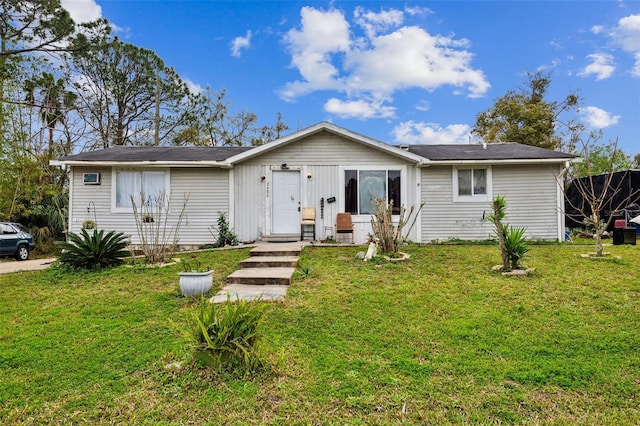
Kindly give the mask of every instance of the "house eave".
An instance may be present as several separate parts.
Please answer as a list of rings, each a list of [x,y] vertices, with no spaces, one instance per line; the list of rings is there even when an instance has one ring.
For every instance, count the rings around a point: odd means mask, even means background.
[[[232,165],[226,162],[214,161],[137,161],[133,162],[117,161],[68,161],[52,160],[48,163],[52,166],[60,166],[115,167],[125,167],[166,168],[223,168],[228,169],[232,168]]]
[[[576,162],[581,160],[573,158],[557,158],[555,159],[493,159],[471,160],[427,160],[420,165],[421,167],[425,167],[441,165],[515,165],[540,164],[563,164],[567,162]]]

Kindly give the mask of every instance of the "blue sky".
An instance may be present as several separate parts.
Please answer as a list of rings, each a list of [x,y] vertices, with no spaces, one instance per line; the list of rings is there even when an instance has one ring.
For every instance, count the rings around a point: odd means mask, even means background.
[[[552,84],[548,99],[560,101],[573,90],[583,99],[578,117],[590,129],[603,129],[605,142],[618,138],[620,147],[633,156],[640,152],[640,1],[345,1],[323,2],[293,1],[61,0],[76,21],[107,17],[119,38],[154,51],[196,89],[226,90],[233,111],[245,110],[258,114],[261,124],[274,124],[278,111],[293,131],[325,120],[388,143],[467,143],[476,115],[493,105],[497,98],[524,85],[526,73],[541,70],[551,73]]]

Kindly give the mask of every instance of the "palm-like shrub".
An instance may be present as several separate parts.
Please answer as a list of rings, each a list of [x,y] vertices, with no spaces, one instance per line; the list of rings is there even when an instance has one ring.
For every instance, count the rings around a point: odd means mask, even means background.
[[[224,372],[244,374],[252,373],[258,370],[262,364],[256,347],[258,340],[258,327],[263,318],[264,304],[239,300],[231,302],[229,294],[225,303],[217,305],[203,299],[195,311],[191,313],[189,320],[192,330],[192,336],[195,340],[196,350],[196,358],[219,373]]]
[[[123,233],[114,231],[105,232],[104,230],[100,230],[94,229],[91,235],[83,228],[79,234],[71,233],[68,234],[68,241],[60,242],[56,242],[56,246],[62,250],[58,260],[63,264],[77,268],[97,270],[98,269],[120,265],[125,257],[129,254],[126,248],[128,244],[128,239]]]
[[[502,259],[502,270],[506,271],[520,268],[520,261],[529,250],[525,236],[526,228],[511,227],[507,224],[502,222],[506,217],[506,211],[507,205],[504,197],[499,195],[491,202],[492,212],[487,218],[495,227],[495,233],[498,241]]]
[[[529,248],[525,236],[526,228],[522,227],[513,227],[504,225],[504,240],[507,256],[511,269],[520,269],[520,261],[529,250]]]

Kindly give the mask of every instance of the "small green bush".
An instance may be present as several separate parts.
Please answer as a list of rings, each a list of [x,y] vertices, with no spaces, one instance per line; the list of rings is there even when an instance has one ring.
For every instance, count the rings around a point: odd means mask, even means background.
[[[230,227],[225,213],[220,211],[217,222],[217,226],[213,226],[209,227],[209,231],[215,239],[217,233],[216,247],[223,247],[227,245],[232,246],[238,245],[239,241],[237,236]]]
[[[100,230],[94,229],[91,235],[83,228],[79,234],[71,233],[68,234],[68,241],[62,241],[56,242],[56,247],[62,251],[59,257],[59,262],[75,268],[95,270],[120,265],[125,257],[129,254],[126,248],[128,244],[128,239],[123,233],[114,231],[105,232],[104,230]]]
[[[505,243],[505,247],[511,270],[520,268],[520,261],[529,250],[529,248],[525,236],[526,228],[522,227],[515,227],[503,225],[504,229]]]
[[[226,303],[220,304],[215,304],[203,299],[197,308],[191,314],[189,321],[196,344],[195,358],[218,373],[250,374],[256,372],[263,366],[257,350],[258,337],[258,328],[263,318],[264,304],[239,300],[232,302],[228,294]]]

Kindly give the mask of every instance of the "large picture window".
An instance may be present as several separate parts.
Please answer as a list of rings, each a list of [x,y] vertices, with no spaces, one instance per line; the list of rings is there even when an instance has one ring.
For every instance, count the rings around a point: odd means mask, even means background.
[[[485,201],[491,198],[491,168],[454,168],[453,182],[454,190],[454,201]]]
[[[387,202],[393,201],[393,214],[399,214],[401,203],[401,175],[400,170],[345,170],[345,211],[355,215],[373,214],[373,209],[372,200],[379,197]]]
[[[120,208],[132,208],[132,196],[138,206],[145,204],[149,207],[155,207],[158,202],[164,202],[164,197],[167,192],[165,187],[166,183],[166,178],[165,171],[116,170],[116,186],[115,207]]]

